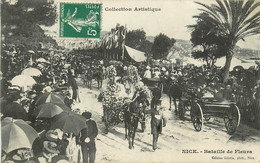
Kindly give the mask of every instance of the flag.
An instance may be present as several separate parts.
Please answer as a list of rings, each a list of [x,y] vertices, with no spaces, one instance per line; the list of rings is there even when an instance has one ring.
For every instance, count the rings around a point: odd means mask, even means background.
[[[124,28],[121,32],[121,34],[123,38],[123,40],[125,40],[126,34],[126,29]]]

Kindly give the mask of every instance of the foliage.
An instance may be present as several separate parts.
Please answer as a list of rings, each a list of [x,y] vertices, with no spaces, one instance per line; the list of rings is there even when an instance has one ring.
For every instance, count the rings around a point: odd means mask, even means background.
[[[121,96],[118,95],[118,92],[120,92],[120,89],[118,85],[114,82],[108,82],[107,86],[104,92],[102,93],[103,99],[102,103],[104,108],[106,108],[106,110],[107,114],[106,114],[108,121],[110,125],[114,125],[119,123],[123,120],[121,119],[120,118],[120,113],[121,115],[124,109],[124,105],[130,102],[130,100],[129,98],[125,98]],[[108,75],[111,77],[115,77],[116,73],[116,69],[112,65],[107,68]]]
[[[146,100],[151,99],[151,92],[149,88],[148,87],[141,84],[140,85],[136,85],[135,87],[135,91],[138,93],[141,98],[142,99]]]
[[[57,46],[56,41],[51,38],[46,36],[40,26],[41,25],[50,26],[54,24],[57,16],[56,13],[56,8],[53,4],[49,3],[45,0],[38,0],[40,1],[32,0],[19,0],[15,5],[11,5],[7,2],[3,1],[2,4],[2,33],[4,36],[4,42],[7,44],[13,44],[17,46],[23,46],[29,49],[34,50],[38,49],[40,43],[46,43],[48,42]]]
[[[146,55],[151,54],[151,51],[153,43],[147,40],[143,41],[140,45],[139,51],[140,50],[146,53]]]
[[[49,44],[54,46],[52,47],[57,47],[57,43],[54,39],[50,37],[45,35],[40,25],[45,25],[49,26],[54,24],[56,20],[56,8],[53,4],[49,3],[45,0],[20,0],[15,4],[11,4],[3,0],[1,6],[2,30],[2,46],[3,52],[1,56],[2,62],[1,66],[2,70],[4,76],[8,76],[10,78],[19,73],[28,63],[31,57],[35,57],[32,54],[28,53],[28,50],[33,50],[37,56],[37,51],[41,49],[41,44]]]
[[[134,65],[129,65],[127,69],[127,75],[129,76],[127,76],[130,83],[135,84],[139,81],[140,81],[141,78],[140,77],[138,73],[138,71],[137,67],[133,66]]]
[[[224,81],[228,81],[227,80],[229,76],[229,71],[233,55],[233,51],[236,44],[239,40],[244,40],[246,37],[258,34],[260,33],[260,12],[259,8],[260,6],[260,2],[251,0],[244,1],[238,0],[233,0],[229,1],[225,0],[221,1],[220,0],[216,0],[216,4],[208,5],[199,2],[195,2],[200,5],[204,8],[199,10],[203,12],[200,14],[193,17],[197,18],[203,21],[212,27],[212,30],[209,32],[215,33],[215,35],[220,35],[226,38],[226,48],[225,52],[226,56],[226,63],[224,69]]]
[[[142,42],[146,40],[146,34],[144,30],[142,29],[138,29],[136,30],[131,30],[127,32],[126,39],[126,44],[131,47],[135,49],[139,49]]]
[[[106,70],[108,78],[115,77],[117,75],[116,68],[112,65],[108,67],[107,68]]]
[[[142,29],[138,29],[134,30],[131,30],[127,32],[126,37],[126,45],[135,49],[142,51],[146,53],[150,53],[151,51],[152,43],[150,41],[146,40],[146,34],[144,30]]]
[[[211,32],[212,30],[212,26],[203,21],[199,20],[198,20],[196,25],[189,26],[189,27],[192,31],[191,36],[191,41],[193,45],[193,47],[192,56],[196,59],[202,58],[206,62],[208,67],[212,67],[216,61],[216,59],[225,56],[226,44],[226,39],[224,36],[220,35],[216,35],[216,33]]]
[[[176,41],[175,39],[171,39],[167,36],[161,33],[155,37],[154,42],[152,46],[151,52],[152,52],[154,60],[155,59],[161,59],[166,57],[167,56],[170,49],[174,44]]]

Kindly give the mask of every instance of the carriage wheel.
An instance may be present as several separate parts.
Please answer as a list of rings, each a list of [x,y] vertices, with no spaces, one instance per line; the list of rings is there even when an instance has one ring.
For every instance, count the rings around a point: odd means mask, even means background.
[[[203,119],[204,121],[202,109],[200,105],[201,104],[195,103],[193,103],[191,107],[191,119],[194,127],[196,131],[201,131],[203,124]]]
[[[237,106],[236,105],[232,105],[227,109],[226,114],[224,118],[225,126],[227,130],[228,135],[229,134],[233,134],[236,130],[240,123],[240,119],[241,117],[240,112]]]
[[[181,99],[179,102],[178,109],[178,114],[180,119],[183,120],[184,120],[184,116],[186,111],[186,108],[184,103]]]

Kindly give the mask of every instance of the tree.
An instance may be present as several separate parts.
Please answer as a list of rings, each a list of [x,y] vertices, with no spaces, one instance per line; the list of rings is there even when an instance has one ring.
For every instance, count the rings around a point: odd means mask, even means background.
[[[15,73],[20,73],[20,72],[28,62],[30,58],[29,50],[37,51],[41,48],[40,44],[50,44],[54,47],[58,46],[56,42],[52,37],[46,36],[44,31],[39,25],[52,26],[56,21],[57,14],[56,13],[56,6],[52,3],[48,3],[47,0],[20,0],[14,5],[2,0],[1,7],[1,12],[2,26],[1,30],[2,34],[2,46],[5,52],[3,53],[2,62],[7,64],[10,69],[12,75],[15,75]],[[15,55],[7,55],[11,51],[16,51]],[[3,74],[7,75],[7,68],[5,67]]]
[[[192,56],[196,59],[202,58],[206,63],[208,67],[213,67],[217,59],[221,57],[225,56],[225,54],[223,50],[225,50],[226,44],[226,38],[221,36],[222,35],[216,35],[216,33],[211,32],[212,28],[209,24],[204,21],[202,21],[199,19],[195,25],[188,26],[192,31],[191,35],[191,39],[190,39],[193,45],[193,47]]]
[[[138,29],[136,30],[131,30],[127,32],[126,39],[126,45],[131,47],[135,49],[139,49],[140,50],[141,43],[145,41],[146,39],[146,33],[142,30],[144,29]]]
[[[5,38],[4,42],[7,44],[13,44],[18,46],[22,45],[28,48],[33,48],[31,49],[36,50],[40,42],[44,44],[47,40],[55,46],[58,44],[53,40],[46,36],[40,26],[41,25],[51,26],[55,23],[57,15],[56,12],[56,7],[51,3],[49,3],[45,0],[20,0],[14,5],[10,5],[8,2],[2,1],[2,29],[2,33]]]
[[[138,50],[140,50],[144,52],[148,55],[149,54],[151,54],[151,50],[153,43],[147,40],[143,40],[145,41],[141,42],[140,47]]]
[[[213,30],[211,32],[215,33],[216,35],[220,35],[226,38],[227,43],[225,53],[226,61],[224,69],[223,77],[225,83],[229,76],[229,71],[232,59],[234,52],[234,48],[237,42],[249,36],[255,35],[260,33],[260,9],[259,11],[260,1],[249,0],[245,1],[239,0],[229,0],[231,1],[226,0],[220,1],[221,0],[216,0],[216,4],[208,5],[199,2],[195,2],[204,7],[201,9],[202,13],[193,17],[200,19],[211,26]]]
[[[135,49],[142,51],[146,53],[150,53],[151,51],[152,43],[150,41],[146,40],[146,32],[142,29],[135,29],[137,30],[132,30],[127,32],[126,37],[126,45]]]
[[[152,52],[154,60],[155,59],[161,59],[166,58],[170,49],[174,44],[176,41],[175,39],[171,39],[167,36],[161,33],[155,37],[154,42],[152,46],[151,52]]]

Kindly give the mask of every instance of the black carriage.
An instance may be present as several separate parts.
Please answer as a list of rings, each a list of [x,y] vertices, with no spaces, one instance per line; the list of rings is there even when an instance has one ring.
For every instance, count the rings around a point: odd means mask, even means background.
[[[201,131],[203,126],[204,120],[208,121],[211,117],[216,117],[223,118],[224,120],[225,125],[228,134],[233,134],[236,130],[240,123],[240,119],[241,117],[239,109],[236,104],[235,102],[225,100],[221,101],[219,101],[212,97],[202,97],[198,98],[194,93],[192,97],[192,95],[187,96],[186,98],[182,98],[182,99],[179,103],[178,110],[179,108],[179,118],[184,119],[185,112],[189,110],[190,114],[191,120],[196,131]]]

